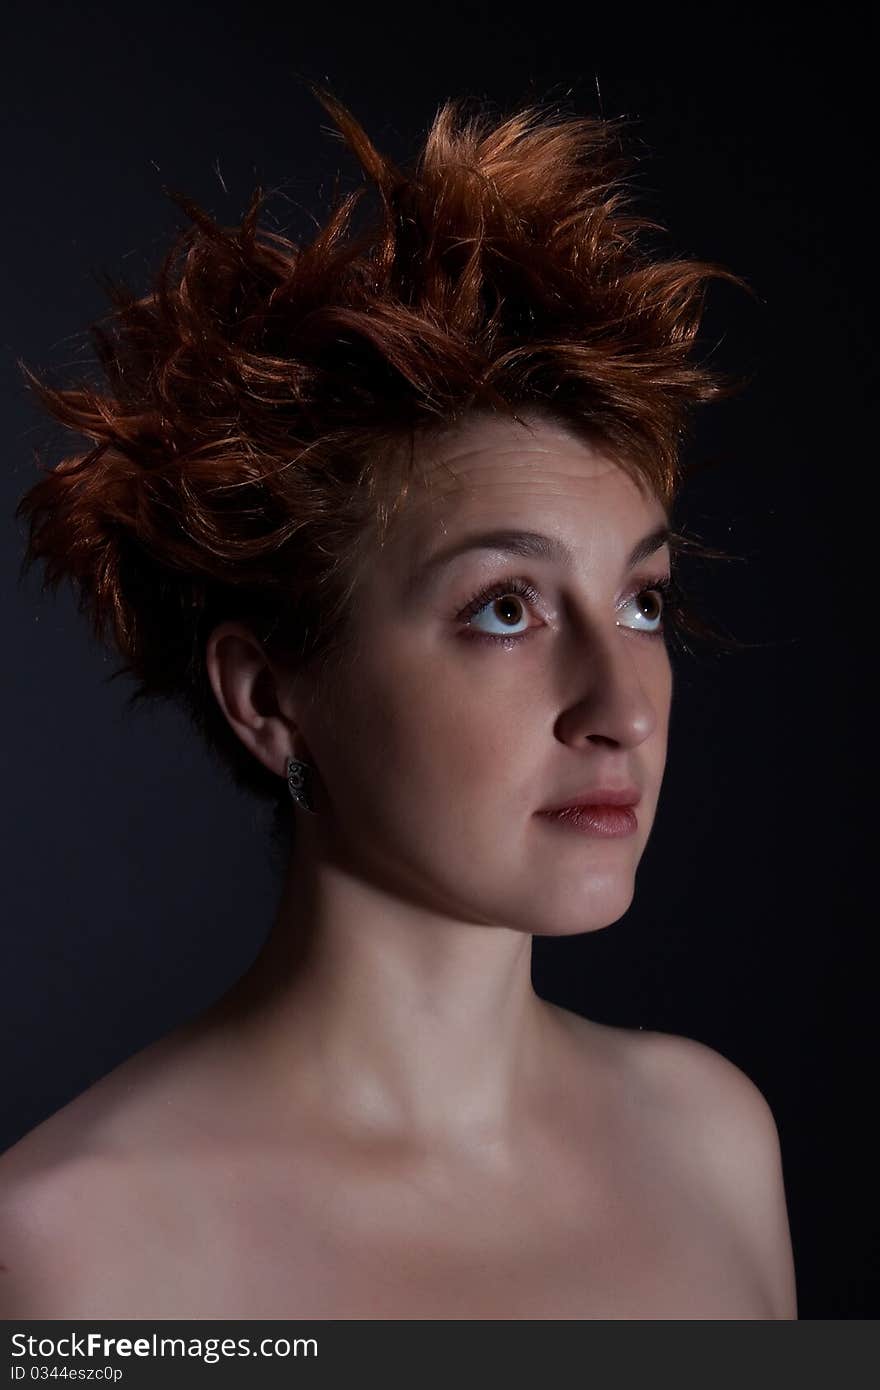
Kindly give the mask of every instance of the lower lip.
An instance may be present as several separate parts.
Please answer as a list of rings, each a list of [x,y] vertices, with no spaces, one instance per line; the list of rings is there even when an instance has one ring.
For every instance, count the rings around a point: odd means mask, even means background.
[[[554,812],[539,812],[542,817],[562,827],[584,834],[605,837],[621,837],[633,834],[637,828],[637,818],[634,811],[628,807],[606,806],[581,806]]]

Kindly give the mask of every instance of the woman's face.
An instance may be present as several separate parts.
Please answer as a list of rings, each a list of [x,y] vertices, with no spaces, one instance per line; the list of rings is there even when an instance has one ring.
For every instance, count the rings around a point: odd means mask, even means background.
[[[644,592],[669,573],[669,551],[665,544],[631,566],[628,560],[639,542],[667,523],[665,509],[597,451],[559,425],[537,418],[530,428],[488,416],[475,416],[421,454],[422,473],[388,535],[366,564],[355,601],[352,652],[326,699],[297,707],[299,726],[320,777],[321,834],[331,855],[391,891],[458,920],[506,926],[540,935],[578,933],[611,924],[625,913],[633,897],[635,871],[652,826],[665,764],[672,678],[657,597]],[[535,814],[592,788],[628,784],[640,791],[635,832],[616,839],[580,833]],[[528,554],[472,539],[497,531],[543,535],[558,553]]]

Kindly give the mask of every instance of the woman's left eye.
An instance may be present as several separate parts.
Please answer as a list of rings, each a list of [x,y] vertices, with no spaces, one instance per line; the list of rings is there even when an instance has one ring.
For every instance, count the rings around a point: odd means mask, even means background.
[[[639,619],[646,622],[649,626],[639,626],[634,629],[650,636],[664,636],[664,616],[672,583],[670,576],[652,581],[631,597],[624,606],[636,605],[643,610],[646,602],[649,609],[654,610],[647,614],[643,611],[638,613]]]
[[[504,581],[475,595],[457,618],[466,625],[467,636],[490,641],[517,641],[527,637],[533,628],[519,626],[527,622],[526,603],[538,604],[540,595],[528,581],[515,579]],[[634,607],[639,625],[632,629],[647,636],[660,637],[664,635],[663,617],[666,598],[672,582],[670,576],[665,576],[648,582],[626,600],[622,608]],[[495,631],[476,626],[476,619],[481,619],[485,613],[490,621],[500,625]],[[629,627],[628,623],[619,624]]]

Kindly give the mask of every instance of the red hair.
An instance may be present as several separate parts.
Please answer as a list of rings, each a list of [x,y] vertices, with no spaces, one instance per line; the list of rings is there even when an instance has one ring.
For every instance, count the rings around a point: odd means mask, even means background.
[[[130,672],[140,682],[129,702],[153,695],[178,701],[238,785],[289,809],[286,784],[247,752],[218,707],[203,658],[210,630],[227,617],[247,620],[272,655],[320,665],[343,649],[349,603],[366,542],[390,520],[381,497],[403,442],[411,447],[397,496],[404,496],[416,440],[477,410],[546,412],[594,442],[669,506],[682,476],[680,447],[689,409],[738,387],[690,358],[711,279],[747,284],[719,264],[652,255],[642,242],[659,225],[633,213],[617,122],[525,106],[503,119],[453,98],[440,107],[412,169],[406,173],[378,152],[352,114],[326,90],[311,87],[361,164],[367,181],[336,203],[310,243],[301,245],[258,225],[264,192],[256,188],[240,227],[222,227],[187,196],[165,190],[191,221],[168,249],[152,289],[142,296],[105,277],[112,310],[90,327],[104,380],[55,390],[18,363],[46,411],[90,446],[46,468],[16,508],[31,525],[23,569],[42,561],[45,589],[69,578],[100,639],[109,635],[124,664],[110,678]],[[353,213],[370,186],[378,195],[378,212],[358,232]]]

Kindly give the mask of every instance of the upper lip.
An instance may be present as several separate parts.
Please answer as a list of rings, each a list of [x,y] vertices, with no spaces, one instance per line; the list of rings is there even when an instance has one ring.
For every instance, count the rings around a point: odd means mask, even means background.
[[[593,787],[576,794],[564,802],[540,808],[540,812],[558,811],[580,806],[632,806],[638,804],[641,794],[637,787],[630,785],[614,787]]]

